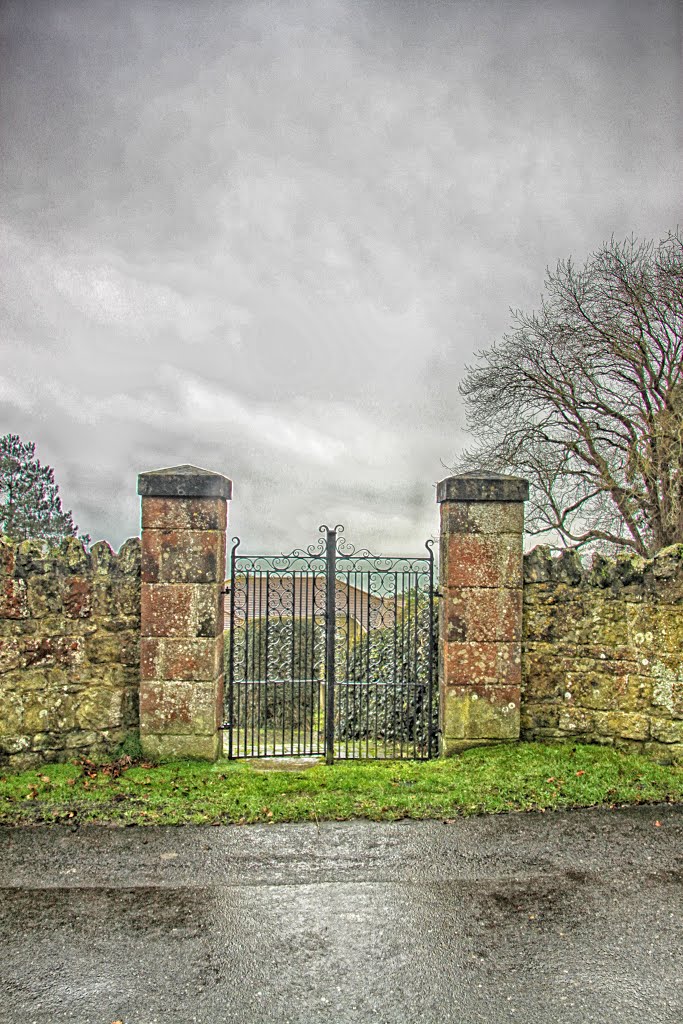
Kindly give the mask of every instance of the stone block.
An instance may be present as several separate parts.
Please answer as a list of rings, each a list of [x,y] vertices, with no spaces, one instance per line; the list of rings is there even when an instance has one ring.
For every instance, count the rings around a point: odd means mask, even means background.
[[[521,683],[521,654],[519,644],[515,643],[446,642],[441,643],[442,653],[442,674],[443,682],[446,686],[459,685],[476,685],[481,684],[519,687]]]
[[[6,760],[11,771],[16,772],[20,772],[43,764],[46,758],[42,753],[33,752],[22,753],[10,756]]]
[[[123,692],[119,689],[107,689],[100,687],[92,687],[84,690],[79,697],[76,708],[76,722],[81,730],[107,730],[122,725],[123,719]]]
[[[52,732],[64,734],[78,727],[77,718],[78,703],[60,691],[46,690],[44,691],[31,691],[24,702],[22,722],[23,731],[30,734],[41,732]]]
[[[0,581],[5,577],[13,577],[16,565],[16,548],[15,543],[8,536],[0,535]]]
[[[80,664],[84,656],[84,643],[81,638],[72,636],[33,636],[24,640],[22,647],[22,665],[27,668],[36,667],[60,667],[69,668]]]
[[[647,740],[650,735],[650,724],[648,716],[640,714],[620,711],[597,711],[593,713],[594,729],[602,735],[633,740]]]
[[[222,733],[218,732],[209,733],[205,735],[157,734],[146,733],[141,730],[141,744],[144,756],[155,761],[161,761],[185,758],[194,758],[213,761],[222,755]]]
[[[655,638],[654,647],[655,653],[667,652],[679,655],[683,648],[683,610],[680,605],[660,605],[655,609],[649,609],[645,606],[641,606],[637,609],[640,613],[640,634],[651,635]],[[637,628],[636,623],[632,621],[631,628]],[[648,609],[651,613],[645,618]]]
[[[560,708],[559,713],[558,728],[563,732],[567,734],[583,734],[595,732],[595,712],[588,711],[584,709],[575,707],[571,705],[566,705]]]
[[[120,662],[122,666],[130,668],[139,666],[140,652],[140,634],[139,629],[137,630],[123,632],[119,634],[120,646]]]
[[[9,577],[0,579],[0,618],[16,620],[29,618],[29,609],[26,581]]]
[[[100,737],[96,731],[74,731],[68,733],[65,739],[65,747],[68,749],[92,748],[99,745]]]
[[[122,692],[122,700],[121,709],[122,727],[126,730],[138,729],[139,723],[139,698],[140,686],[139,679],[136,685],[125,688]]]
[[[683,661],[680,655],[661,654],[657,657],[649,659],[647,670],[652,679],[652,702],[653,708],[658,709],[660,714],[673,718],[683,718]]]
[[[163,735],[204,735],[215,731],[222,722],[223,714],[223,678],[213,682],[190,682],[179,680],[156,683],[142,683],[140,698],[140,714],[143,731],[148,734]]]
[[[225,582],[225,534],[217,531],[194,531],[190,530],[176,531],[151,530],[142,532],[142,582],[147,583],[212,583]]]
[[[114,578],[113,576],[102,575],[94,578],[93,584],[92,607],[92,615],[99,620],[112,619],[116,617]]]
[[[9,735],[0,735],[0,753],[7,755],[17,755],[29,751],[31,747],[31,737],[25,734],[21,734],[13,736]]]
[[[64,749],[64,736],[54,733],[47,733],[38,733],[32,736],[31,741],[31,749],[35,751],[54,751]]]
[[[440,575],[442,588],[473,588],[490,587],[523,588],[523,566],[520,536],[509,534],[494,536],[459,534],[450,534],[441,548],[442,560]]]
[[[95,665],[101,664],[118,663],[121,659],[122,644],[119,635],[101,631],[87,638],[85,642],[85,648],[88,661]]]
[[[142,634],[148,636],[187,637],[215,637],[223,630],[222,597],[219,584],[143,584],[141,593],[142,623]]]
[[[0,736],[11,736],[20,734],[23,729],[23,718],[25,701],[22,694],[15,691],[5,691],[0,689],[0,704],[2,708],[2,712],[0,715]]]
[[[522,626],[522,589],[470,588],[456,591],[447,591],[442,600],[443,623],[446,641],[481,641],[486,642],[505,641],[520,641]]]
[[[591,710],[608,711],[620,711],[630,713],[643,712],[648,709],[650,702],[651,688],[650,681],[628,672],[620,674],[607,671],[600,662],[595,662],[592,668],[587,671],[567,672],[564,678],[566,689],[572,693],[573,699],[577,705]]]
[[[142,501],[142,530],[154,529],[159,530],[178,530],[225,531],[227,527],[227,505],[224,498],[188,498],[144,497]]]
[[[65,615],[69,618],[87,618],[92,613],[93,588],[91,580],[82,577],[70,576],[63,581],[62,590],[62,601]]]
[[[93,570],[96,574],[105,575],[109,575],[114,571],[117,561],[117,556],[110,545],[106,541],[102,540],[93,544],[90,552]]]
[[[551,700],[561,697],[566,688],[566,674],[573,666],[572,659],[563,658],[554,651],[551,644],[528,644],[522,648],[522,686],[526,700],[531,702]]]
[[[140,620],[140,578],[130,579],[121,578],[117,579],[113,594],[113,611],[116,617],[130,617]]]
[[[48,670],[43,668],[28,669],[16,669],[0,675],[0,690],[5,693],[10,692],[15,690],[21,692],[28,691],[34,689],[38,690],[43,689],[48,685]]]
[[[120,573],[124,575],[129,575],[139,580],[141,563],[141,542],[140,537],[132,537],[123,542],[119,550],[117,557],[117,567]]]
[[[666,764],[683,765],[683,743],[677,743],[667,744],[659,742],[648,742],[643,744],[641,748],[643,753],[662,764]]]
[[[3,637],[0,641],[0,673],[8,673],[18,669],[22,664],[22,645],[19,639],[12,637]]]
[[[514,740],[519,738],[520,724],[520,705],[519,692],[516,687],[493,687],[479,685],[475,687],[446,687],[443,697],[441,725],[443,737],[447,747],[450,740]]]
[[[652,739],[663,743],[676,743],[683,744],[683,721],[679,720],[670,720],[658,718],[652,718],[650,721],[650,731]]]
[[[221,674],[223,663],[223,640],[220,636],[215,638],[166,638],[142,637],[140,648],[141,680],[202,680],[211,681]]]
[[[441,534],[471,534],[490,535],[513,534],[521,538],[524,528],[524,505],[519,502],[498,503],[494,502],[446,502],[441,505]]]
[[[520,727],[521,733],[531,737],[539,733],[539,730],[557,730],[559,725],[559,708],[553,704],[532,704],[526,703],[523,694],[521,700]]]
[[[29,613],[33,618],[41,618],[49,614],[62,614],[62,606],[59,582],[57,575],[36,575],[27,580],[27,597]]]

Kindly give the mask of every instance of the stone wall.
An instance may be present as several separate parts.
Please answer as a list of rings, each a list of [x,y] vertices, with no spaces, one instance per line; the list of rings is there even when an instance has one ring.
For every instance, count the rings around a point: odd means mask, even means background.
[[[524,578],[521,735],[523,739],[568,740],[612,745],[624,749],[640,750],[665,761],[683,761],[683,544],[663,550],[651,560],[629,555],[613,561],[597,556],[589,568],[572,552],[552,559],[547,549],[538,547],[524,558]]]
[[[63,760],[76,755],[98,756],[110,752],[129,736],[137,737],[138,719],[140,628],[140,539],[126,540],[117,556],[105,542],[99,542],[87,553],[80,542],[71,537],[55,549],[40,541],[13,542],[0,537],[0,764],[24,767],[46,761]]]

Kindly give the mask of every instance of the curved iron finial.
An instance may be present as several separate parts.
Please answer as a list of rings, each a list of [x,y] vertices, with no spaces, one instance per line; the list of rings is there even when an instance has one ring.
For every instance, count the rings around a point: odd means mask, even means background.
[[[233,537],[232,542],[233,546],[231,550],[231,554],[235,555],[234,554],[241,543],[240,537]]]

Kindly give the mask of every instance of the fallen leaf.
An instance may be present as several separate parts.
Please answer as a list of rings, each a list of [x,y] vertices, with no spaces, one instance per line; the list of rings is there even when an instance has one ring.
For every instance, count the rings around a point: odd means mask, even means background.
[[[580,770],[576,772],[577,777],[578,776],[581,776],[585,774],[585,772],[584,770]]]

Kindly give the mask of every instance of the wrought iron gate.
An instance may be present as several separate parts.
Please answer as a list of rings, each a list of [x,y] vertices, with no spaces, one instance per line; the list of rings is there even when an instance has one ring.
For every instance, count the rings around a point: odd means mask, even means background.
[[[320,526],[320,543],[287,555],[251,556],[238,554],[239,538],[233,540],[229,589],[229,634],[227,642],[226,731],[228,757],[321,756],[330,763],[336,758],[428,758],[438,753],[434,560],[431,541],[426,542],[427,557],[378,557],[352,547],[342,535],[343,527]]]

